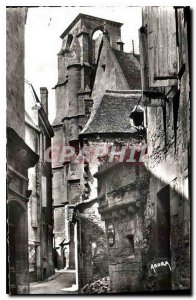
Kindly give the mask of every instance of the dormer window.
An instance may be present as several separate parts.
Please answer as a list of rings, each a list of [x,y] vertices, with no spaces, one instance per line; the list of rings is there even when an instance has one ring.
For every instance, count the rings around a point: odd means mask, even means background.
[[[121,38],[116,42],[117,44],[117,48],[118,50],[123,52],[124,44],[121,39]]]
[[[139,127],[139,126],[144,127],[144,111],[142,107],[138,105],[136,105],[132,111],[130,115],[131,122],[134,126]]]

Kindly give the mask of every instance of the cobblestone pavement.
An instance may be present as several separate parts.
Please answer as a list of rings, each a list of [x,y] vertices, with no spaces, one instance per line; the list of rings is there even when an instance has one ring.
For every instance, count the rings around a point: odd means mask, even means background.
[[[73,270],[73,272],[67,271],[61,270],[63,271],[59,271],[55,272],[55,274],[44,281],[40,282],[34,282],[30,284],[30,294],[78,294],[78,291],[69,291],[61,290],[72,287],[75,283],[75,274]]]

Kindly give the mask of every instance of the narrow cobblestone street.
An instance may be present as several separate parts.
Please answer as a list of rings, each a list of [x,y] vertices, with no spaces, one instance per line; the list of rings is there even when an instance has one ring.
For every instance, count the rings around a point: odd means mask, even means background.
[[[78,294],[78,291],[75,291],[75,272],[73,271],[69,271],[59,270],[61,271],[56,271],[55,274],[46,280],[42,282],[34,282],[30,284],[30,294]]]

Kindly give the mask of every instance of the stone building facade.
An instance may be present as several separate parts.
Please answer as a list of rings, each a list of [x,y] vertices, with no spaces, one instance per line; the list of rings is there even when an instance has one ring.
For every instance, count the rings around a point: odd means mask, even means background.
[[[123,91],[124,86],[106,89],[111,80],[103,80],[108,61],[103,69],[102,55],[103,47],[99,57],[97,71],[94,83],[92,95],[94,94],[92,112],[89,120],[80,135],[82,139],[87,139],[89,143],[110,143],[120,149],[128,142],[134,146],[147,144],[147,150],[148,160],[141,164],[134,163],[130,165],[120,163],[113,165],[108,157],[104,158],[97,172],[94,176],[98,178],[98,187],[99,211],[106,224],[106,230],[108,239],[109,271],[111,286],[111,292],[156,291],[190,291],[190,136],[190,79],[189,72],[190,44],[188,33],[190,29],[189,8],[157,7],[145,7],[142,13],[143,24],[139,31],[142,88],[141,97],[134,106],[134,91]],[[138,135],[141,128],[140,115],[143,111],[143,135]],[[130,78],[136,71],[132,66],[128,71]],[[121,65],[121,69],[126,75],[126,71]],[[132,118],[131,124],[128,116]],[[122,103],[126,100],[126,106]]]
[[[48,161],[46,155],[46,149],[51,147],[51,139],[54,135],[53,130],[48,120],[48,92],[47,88],[40,88],[40,101],[32,85],[25,82],[25,141],[31,149],[39,155],[39,163],[34,167],[29,169],[28,173],[29,181],[29,189],[32,190],[28,205],[28,236],[29,258],[29,267],[30,281],[38,281],[43,280],[54,274],[53,255],[53,219],[52,196],[52,177],[51,162]]]
[[[191,93],[190,78],[190,8],[186,7],[144,7],[142,13],[143,24],[139,31],[140,39],[140,50],[142,70],[142,82],[146,107],[148,156],[149,156],[147,167],[151,175],[149,191],[147,202],[144,212],[145,218],[145,228],[143,232],[144,261],[143,261],[145,284],[144,288],[151,290],[183,290],[190,289],[190,106],[190,97]],[[156,275],[154,271],[150,274],[148,270],[148,262],[165,256],[170,263],[172,271],[166,274]]]
[[[8,274],[7,291],[10,294],[28,294],[29,290],[29,276],[28,253],[28,203],[31,192],[28,189],[28,169],[34,166],[37,162],[39,157],[25,142],[25,120],[24,97],[24,34],[27,12],[27,8],[7,8],[6,14],[7,24],[6,22],[7,37],[6,54],[7,108],[7,196],[7,254],[8,258],[7,265]]]
[[[94,176],[98,182],[98,194],[99,212],[103,221],[105,221],[105,226],[107,234],[108,259],[108,267],[110,279],[110,289],[112,293],[119,292],[127,292],[133,290],[139,290],[141,282],[141,250],[139,246],[139,239],[141,235],[141,217],[137,215],[138,208],[138,204],[140,197],[144,202],[146,198],[145,192],[148,188],[149,182],[148,173],[144,167],[132,164],[130,158],[132,155],[128,148],[132,148],[146,144],[146,135],[143,119],[139,127],[130,124],[130,114],[137,107],[142,95],[141,90],[140,62],[138,55],[124,52],[121,37],[117,40],[116,47],[110,42],[110,32],[106,25],[103,33],[102,42],[100,45],[96,74],[92,90],[93,105],[90,117],[80,134],[80,138],[90,146],[103,146],[113,149],[104,157],[100,158],[101,162],[95,161],[100,166]],[[119,161],[119,156],[113,155],[113,152],[119,152],[122,147],[126,147],[128,151],[125,156],[131,162]],[[111,235],[116,234],[111,245],[109,243],[110,237],[109,237],[111,229]]]
[[[77,155],[82,144],[79,139],[79,133],[84,127],[89,117],[93,103],[91,98],[92,90],[97,70],[97,62],[102,45],[99,39],[95,41],[93,35],[95,31],[101,30],[103,34],[110,31],[110,42],[117,51],[119,47],[118,42],[121,44],[120,37],[120,28],[122,24],[115,22],[81,14],[79,14],[61,36],[62,40],[62,48],[58,55],[58,81],[55,87],[56,93],[56,102],[57,112],[53,127],[55,134],[53,141],[53,154],[56,158],[64,145],[69,145],[75,147]],[[78,254],[76,247],[76,240],[74,243],[74,234],[76,228],[72,219],[75,205],[85,200],[93,198],[95,187],[91,179],[93,179],[88,162],[78,164],[73,161],[67,161],[65,152],[63,155],[64,161],[53,160],[53,183],[54,215],[54,236],[58,268],[75,268],[76,255]],[[127,82],[121,73],[122,81]],[[119,75],[113,70],[114,77]],[[93,278],[89,273],[89,281]],[[92,203],[92,214],[94,210]],[[99,238],[100,231],[97,232]]]
[[[107,240],[105,232],[105,225],[100,215],[98,210],[99,206],[99,198],[89,200],[85,200],[77,204],[74,209],[74,213],[73,222],[78,223],[78,247],[77,249],[78,253],[77,257],[78,261],[78,288],[82,287],[101,278],[105,277],[109,274],[108,261]]]
[[[142,211],[143,203],[147,202],[147,197],[149,186],[149,173],[140,161],[145,152],[140,149],[146,150],[146,131],[141,123],[139,128],[130,124],[130,115],[141,98],[141,91],[117,91],[109,91],[103,96],[97,109],[94,113],[93,117],[80,135],[94,145],[98,143],[108,148],[107,154],[99,158],[100,160],[98,171],[94,176],[98,181],[98,194],[99,212],[105,223],[107,235],[107,241],[109,260],[110,289],[112,293],[120,293],[141,290],[142,280],[142,254],[141,247],[142,225],[143,221],[142,216]]]
[[[60,151],[58,147],[65,145],[74,146],[77,155],[85,147],[105,146],[109,152],[99,154],[95,164],[88,160],[78,164],[75,156],[70,159],[68,153],[63,153],[64,162],[57,159],[53,164],[54,234],[60,267],[76,268],[78,272],[76,283],[80,286],[97,279],[93,267],[102,260],[108,265],[103,274],[98,273],[100,277],[109,273],[112,293],[183,290],[186,292],[190,290],[190,148],[190,78],[189,74],[190,44],[188,33],[190,29],[188,8],[175,7],[145,7],[142,11],[142,26],[139,30],[140,46],[140,55],[124,52],[120,31],[122,24],[85,15],[80,14],[62,34],[62,48],[58,55],[58,82],[56,86],[57,115],[53,126],[55,134],[53,145],[53,154],[56,159]],[[98,29],[102,31],[102,38],[93,42],[93,34]],[[97,195],[93,198],[92,193],[97,187]],[[67,251],[66,264],[63,255],[64,251]],[[107,244],[108,254],[103,256]],[[96,248],[100,254],[95,258]]]

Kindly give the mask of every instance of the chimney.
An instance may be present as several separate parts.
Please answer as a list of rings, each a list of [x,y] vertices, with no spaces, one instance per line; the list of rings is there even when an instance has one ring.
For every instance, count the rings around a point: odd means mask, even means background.
[[[124,43],[122,42],[121,38],[116,42],[117,44],[117,49],[123,52]]]
[[[133,56],[135,54],[134,51],[134,40],[132,40],[132,50]]]
[[[41,103],[48,117],[48,89],[45,87],[41,87],[40,89],[40,93]]]

